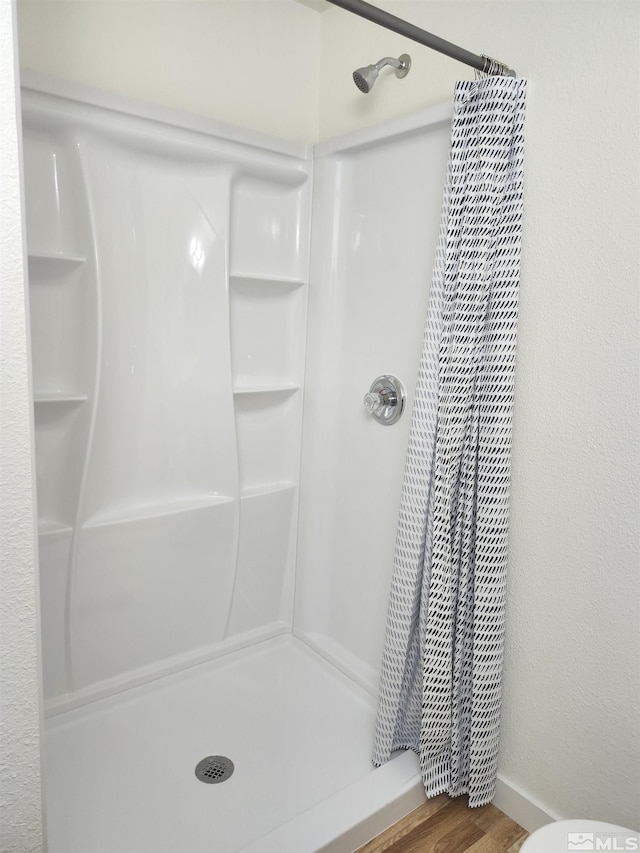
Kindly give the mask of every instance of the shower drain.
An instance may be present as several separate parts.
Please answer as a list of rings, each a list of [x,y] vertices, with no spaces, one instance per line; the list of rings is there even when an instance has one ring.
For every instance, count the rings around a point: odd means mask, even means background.
[[[195,776],[202,782],[210,784],[214,784],[226,781],[234,773],[234,764],[228,757],[222,756],[208,756],[200,761],[195,768]]]

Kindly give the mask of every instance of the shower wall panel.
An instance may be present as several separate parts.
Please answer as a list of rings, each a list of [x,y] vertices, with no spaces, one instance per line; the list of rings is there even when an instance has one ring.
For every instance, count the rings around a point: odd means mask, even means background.
[[[194,129],[184,117],[159,110],[155,120],[128,115],[136,106],[104,109],[93,94],[94,105],[33,91],[23,92],[34,398],[36,430],[45,693],[51,707],[59,707],[151,677],[287,628],[291,621],[306,311],[310,190],[308,153],[210,123]]]
[[[377,691],[403,470],[439,220],[449,141],[451,106],[447,104],[369,131],[363,131],[316,147],[307,365],[296,601],[295,631],[372,692]],[[403,419],[393,426],[382,426],[364,411],[363,397],[376,377],[389,372],[401,378],[409,397]]]

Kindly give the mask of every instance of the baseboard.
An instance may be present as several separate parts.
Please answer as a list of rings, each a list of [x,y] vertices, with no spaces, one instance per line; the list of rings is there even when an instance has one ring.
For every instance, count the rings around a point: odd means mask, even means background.
[[[530,833],[547,824],[562,818],[540,803],[516,785],[504,778],[499,772],[493,804]],[[365,666],[361,660],[350,654],[341,646],[326,635],[315,633],[305,633],[294,628],[294,635],[376,698],[378,674]],[[402,801],[396,805],[397,814],[393,819],[399,819],[404,816]]]
[[[545,825],[560,819],[560,817],[538,802],[515,785],[498,774],[495,796],[492,801],[495,806],[530,833]]]

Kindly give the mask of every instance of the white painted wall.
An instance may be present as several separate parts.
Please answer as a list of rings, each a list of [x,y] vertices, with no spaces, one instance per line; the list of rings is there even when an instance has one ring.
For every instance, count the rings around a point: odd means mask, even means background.
[[[25,853],[42,849],[42,833],[40,782],[38,626],[34,505],[31,438],[31,409],[25,311],[23,230],[21,224],[21,192],[18,148],[19,130],[19,100],[16,95],[16,62],[13,42],[15,7],[5,0],[0,5],[0,218],[0,388],[0,849],[5,853]]]
[[[514,431],[510,584],[500,773],[526,794],[560,816],[589,816],[633,826],[640,825],[640,750],[638,628],[638,333],[639,145],[638,46],[640,7],[632,2],[409,2],[377,4],[473,51],[493,54],[530,79],[526,140],[526,186],[520,331]],[[322,138],[383,120],[451,95],[454,79],[474,72],[335,8],[323,15],[320,133]],[[405,81],[381,76],[370,96],[361,96],[348,80],[353,68],[407,50],[415,65]]]
[[[20,66],[111,91],[185,110],[288,139],[311,142],[317,138],[318,113],[317,104],[320,38],[319,14],[291,0],[212,0],[205,2],[175,0],[20,0],[18,6]]]

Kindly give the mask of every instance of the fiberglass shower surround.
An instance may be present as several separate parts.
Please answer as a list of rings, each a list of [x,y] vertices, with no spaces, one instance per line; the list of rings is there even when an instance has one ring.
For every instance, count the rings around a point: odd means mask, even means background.
[[[24,99],[26,191],[43,612],[45,697],[50,706],[109,683],[112,689],[152,675],[159,663],[206,655],[220,644],[251,631],[272,633],[291,621],[291,586],[299,459],[310,200],[309,163],[293,154],[260,150],[175,129],[163,139],[153,125],[33,94]]]
[[[371,752],[390,569],[409,418],[384,429],[366,414],[361,401],[372,380],[390,368],[414,387],[449,139],[450,104],[390,125],[307,148],[160,109],[24,73],[22,92],[39,514],[40,578],[45,699],[45,787],[51,853],[141,852],[141,831],[153,852],[195,850],[205,837],[213,850],[312,850],[361,826],[366,834],[370,816],[400,795],[398,777],[412,808],[424,797],[414,755],[408,753],[374,772]],[[223,785],[201,785],[193,768],[209,755],[228,755],[236,770]],[[314,165],[313,242],[309,266],[310,172]],[[305,387],[304,440],[300,461],[301,388]],[[392,313],[411,304],[414,323]],[[387,282],[394,281],[395,302],[389,304]]]
[[[215,850],[311,850],[362,827],[377,810],[403,793],[417,806],[423,795],[414,755],[407,753],[374,772],[370,760],[391,557],[409,419],[383,430],[363,410],[361,400],[374,377],[391,369],[414,387],[449,136],[451,106],[309,149],[148,107],[33,76],[23,96],[25,165],[40,541],[40,582],[45,683],[48,821],[51,853],[138,852],[141,827],[154,851],[181,852],[208,836]],[[236,769],[229,781],[193,792],[194,767],[210,755],[229,756]],[[284,742],[290,744],[279,784],[274,784],[274,763]],[[156,785],[147,803],[135,787],[142,771]],[[362,785],[364,794],[345,805],[339,791]],[[263,804],[249,817],[237,813],[246,799]],[[386,286],[392,279],[398,316],[394,323]],[[150,733],[174,748],[162,755]],[[209,788],[223,790],[212,813]],[[388,223],[388,209],[404,211]],[[314,225],[310,260],[311,203]],[[90,773],[98,757],[101,774]]]

